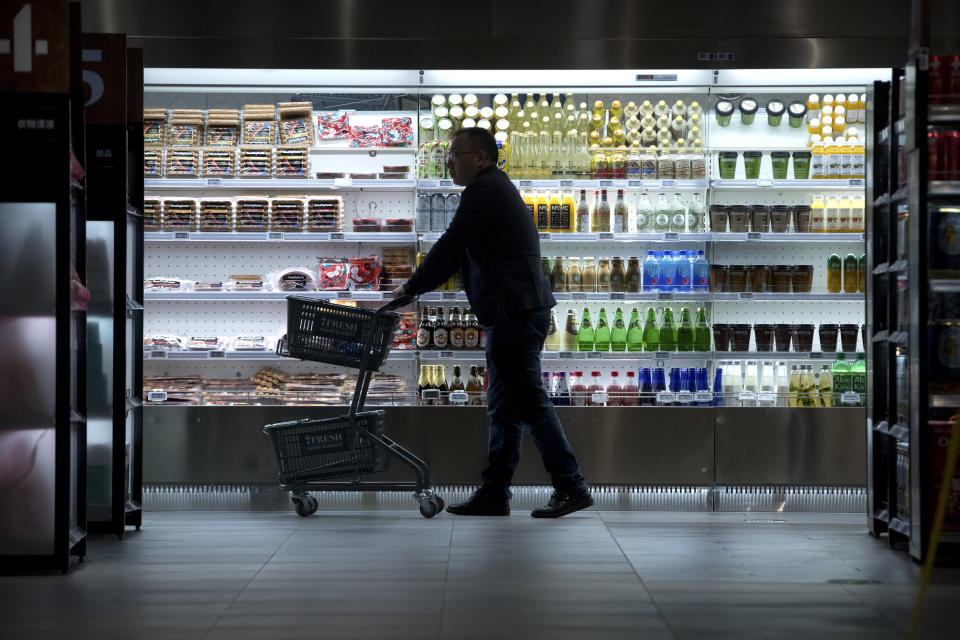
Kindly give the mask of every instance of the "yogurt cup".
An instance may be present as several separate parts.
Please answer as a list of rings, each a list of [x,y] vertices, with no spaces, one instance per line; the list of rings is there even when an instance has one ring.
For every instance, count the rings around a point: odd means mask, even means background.
[[[732,330],[731,325],[723,323],[713,323],[714,349],[716,351],[729,351],[730,347]]]
[[[807,293],[811,292],[814,269],[812,265],[798,265],[793,267],[792,274],[792,284],[794,293]]]
[[[790,152],[784,151],[775,151],[771,153],[773,179],[786,179],[790,162]]]
[[[793,128],[801,128],[804,124],[807,112],[807,107],[803,102],[795,101],[790,104],[787,110],[789,122],[789,126]]]
[[[768,124],[771,126],[780,126],[782,117],[785,111],[784,105],[782,101],[775,99],[768,102],[766,108],[768,119]]]
[[[759,178],[762,159],[762,152],[758,151],[745,151],[743,154],[744,158],[745,176],[748,179],[755,179]]]
[[[860,326],[856,324],[839,324],[841,346],[844,351],[849,353],[856,352],[858,332],[860,334]]]
[[[797,151],[792,152],[793,162],[793,171],[795,179],[808,179],[809,175],[811,155],[811,151]]]
[[[792,325],[783,323],[775,324],[774,332],[776,352],[789,352],[790,348],[792,332]]]
[[[758,102],[753,97],[748,97],[741,100],[739,104],[741,115],[741,122],[745,125],[752,125],[758,108]]]
[[[735,179],[738,153],[734,151],[723,151],[719,153],[719,165],[720,175],[722,179]]]
[[[715,110],[718,125],[724,127],[729,126],[734,110],[734,106],[732,102],[724,100],[720,100],[716,105]]]

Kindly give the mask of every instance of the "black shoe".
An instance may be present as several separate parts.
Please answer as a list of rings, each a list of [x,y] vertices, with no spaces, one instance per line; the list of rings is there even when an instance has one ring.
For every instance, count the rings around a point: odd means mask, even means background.
[[[446,512],[456,515],[489,516],[509,516],[510,512],[509,501],[505,496],[492,495],[482,488],[474,492],[472,496],[464,503],[450,505],[446,507]]]
[[[594,502],[592,496],[588,490],[573,494],[560,490],[555,490],[547,506],[535,509],[531,512],[531,516],[537,518],[556,518],[593,506]]]

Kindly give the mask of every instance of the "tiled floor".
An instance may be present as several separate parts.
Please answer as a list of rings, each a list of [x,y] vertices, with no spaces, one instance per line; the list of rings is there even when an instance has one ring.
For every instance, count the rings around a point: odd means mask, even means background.
[[[429,521],[410,511],[327,512],[303,520],[290,512],[149,512],[141,532],[131,532],[123,542],[103,535],[92,539],[87,559],[67,575],[0,577],[0,638],[208,638],[212,639],[359,638],[625,638],[649,640],[660,638],[906,638],[921,567],[866,534],[863,516],[830,514],[687,513],[586,511],[555,521],[534,519],[518,509],[510,518],[456,518],[445,513]],[[923,638],[958,638],[956,615],[960,599],[960,569],[937,569],[927,600]]]

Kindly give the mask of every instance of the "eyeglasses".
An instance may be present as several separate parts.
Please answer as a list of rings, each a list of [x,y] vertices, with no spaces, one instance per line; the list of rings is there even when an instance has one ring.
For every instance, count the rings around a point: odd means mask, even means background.
[[[460,155],[471,154],[475,154],[482,153],[479,151],[449,151],[447,155],[447,160],[451,162],[455,161],[457,156]]]

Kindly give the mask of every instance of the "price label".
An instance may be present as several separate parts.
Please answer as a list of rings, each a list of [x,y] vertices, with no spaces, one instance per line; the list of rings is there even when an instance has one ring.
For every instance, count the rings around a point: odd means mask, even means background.
[[[538,234],[540,240],[544,240],[548,241],[552,239],[552,234],[548,232],[541,232]]]
[[[598,241],[607,240],[614,240],[614,233],[610,232],[598,232],[597,237]]]
[[[657,404],[664,405],[670,405],[676,403],[676,394],[672,392],[657,392]]]
[[[449,402],[457,404],[458,403],[466,403],[469,398],[468,394],[464,391],[452,391],[449,395]]]
[[[426,389],[421,391],[421,398],[424,400],[435,400],[439,399],[440,395],[440,391],[436,389]]]
[[[282,232],[268,232],[267,236],[269,240],[283,240],[283,236],[284,237]]]
[[[613,300],[625,300],[625,294],[622,292],[611,292],[610,295],[610,299]]]
[[[823,359],[825,355],[821,352],[811,352],[808,354],[810,359]]]
[[[754,293],[752,292],[740,292],[739,295],[739,299],[743,300],[746,299],[754,299]]]
[[[456,300],[458,295],[456,292],[443,292],[441,295],[441,299],[444,300]]]
[[[862,187],[866,184],[865,183],[864,179],[849,179],[848,183],[850,187]]]
[[[771,179],[757,179],[757,187],[773,187],[775,182]]]
[[[612,187],[613,185],[613,181],[611,180],[599,180],[599,187]]]
[[[335,299],[336,298],[343,299],[350,299],[352,296],[352,292],[348,291],[344,291],[342,292],[338,292],[334,294]]]
[[[568,351],[561,351],[563,352],[559,352],[559,358],[562,359],[573,359],[574,357],[574,352]]]
[[[655,358],[659,360],[664,359],[670,359],[670,356],[671,352],[670,352],[659,351],[655,352]]]
[[[345,237],[343,232],[334,232],[329,235],[331,241],[340,240],[344,240]]]
[[[739,393],[739,400],[742,402],[755,402],[757,398],[756,392],[746,391]]]
[[[677,392],[677,400],[679,403],[686,404],[692,403],[694,400],[694,393],[687,391]]]
[[[841,404],[856,405],[860,403],[860,394],[856,392],[848,391],[841,394]]]
[[[455,356],[455,352],[453,351],[441,351],[438,357],[441,359],[453,359]]]
[[[586,358],[589,359],[602,359],[602,352],[598,352],[594,351],[596,352],[589,352],[586,354]]]
[[[707,403],[712,403],[713,399],[713,394],[709,391],[698,391],[695,395],[695,400],[698,404]]]
[[[565,187],[572,188],[574,187],[574,181],[572,180],[560,180],[559,183],[560,187],[563,188]]]
[[[668,232],[663,234],[663,241],[679,241],[679,232]]]
[[[664,189],[672,189],[677,187],[677,183],[676,180],[672,180],[666,179],[668,180],[661,180],[661,187]]]
[[[579,301],[583,301],[587,300],[587,295],[584,293],[572,293],[571,295],[571,299],[574,300]]]
[[[454,183],[452,179],[439,179],[437,185],[438,183],[438,187],[442,188],[449,187],[453,187]]]
[[[206,186],[211,187],[218,187],[222,186],[222,178],[206,178]]]
[[[208,357],[211,359],[224,359],[226,356],[226,352],[221,350],[213,351],[208,352]]]
[[[150,355],[151,359],[162,358],[167,358],[167,352],[165,351],[152,351]]]
[[[762,392],[757,394],[758,403],[776,404],[777,397],[775,393]]]
[[[594,392],[591,397],[592,404],[605,404],[608,402],[609,398],[608,394],[605,392]]]
[[[334,187],[351,187],[353,184],[353,180],[350,178],[334,178],[333,183]]]
[[[547,360],[553,360],[558,359],[560,353],[551,351],[546,351],[541,354],[542,359]]]
[[[533,181],[531,180],[519,180],[518,183],[520,188],[529,187],[533,187]]]
[[[761,240],[761,233],[759,232],[748,232],[746,236],[747,240]]]
[[[147,398],[148,402],[155,402],[159,403],[166,402],[167,398],[167,393],[162,390],[155,390],[147,393]]]
[[[628,188],[641,188],[644,186],[643,181],[644,180],[628,180],[627,183]]]
[[[660,301],[672,301],[674,298],[674,294],[671,292],[658,292],[658,297],[656,298]]]
[[[178,240],[189,240],[190,236],[189,232],[175,232],[174,234],[174,238]]]

